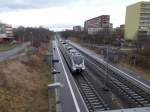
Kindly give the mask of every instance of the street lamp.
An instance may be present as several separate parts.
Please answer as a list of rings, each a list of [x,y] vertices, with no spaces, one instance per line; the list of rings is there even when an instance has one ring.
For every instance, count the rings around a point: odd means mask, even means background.
[[[55,83],[51,84],[48,84],[48,112],[51,112],[51,106],[50,95],[51,93],[50,94],[51,90],[54,90],[59,88],[64,86],[60,83],[58,82]]]

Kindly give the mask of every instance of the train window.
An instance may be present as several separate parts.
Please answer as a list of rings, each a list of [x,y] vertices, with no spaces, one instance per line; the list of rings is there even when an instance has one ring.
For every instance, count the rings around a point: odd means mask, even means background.
[[[73,59],[75,64],[79,64],[78,65],[83,63],[83,57],[81,56],[74,56]]]
[[[70,47],[70,48],[67,49],[69,50],[74,49]]]

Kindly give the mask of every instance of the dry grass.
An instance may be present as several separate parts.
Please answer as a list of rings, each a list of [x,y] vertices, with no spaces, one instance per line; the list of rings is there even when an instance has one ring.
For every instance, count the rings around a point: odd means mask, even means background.
[[[150,70],[149,69],[145,69],[142,67],[141,67],[134,65],[128,64],[127,61],[121,61],[119,64],[123,67],[127,68],[137,73],[141,76],[146,80],[150,80]]]
[[[47,86],[49,82],[49,73],[50,73],[48,65],[44,62],[42,60],[39,56],[33,55],[35,56],[27,57],[21,57],[18,59],[11,60],[3,62],[0,63],[0,112],[44,112],[48,111],[47,98]]]
[[[70,38],[70,40],[76,43],[80,43],[80,40],[78,38],[74,37],[72,38]]]

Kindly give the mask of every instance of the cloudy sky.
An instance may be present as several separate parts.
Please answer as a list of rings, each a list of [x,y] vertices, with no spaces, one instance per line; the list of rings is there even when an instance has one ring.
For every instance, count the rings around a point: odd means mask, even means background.
[[[142,0],[0,0],[0,21],[3,22],[11,24],[15,27],[22,25],[28,27],[26,26],[31,26],[35,27],[42,26],[48,27],[53,30],[62,30],[68,28],[72,28],[73,25],[81,25],[83,26],[85,20],[95,17],[100,15],[107,14],[111,16],[111,23],[113,23],[115,27],[121,25],[119,24],[124,24],[125,18],[125,16],[126,6],[136,2],[141,1]]]

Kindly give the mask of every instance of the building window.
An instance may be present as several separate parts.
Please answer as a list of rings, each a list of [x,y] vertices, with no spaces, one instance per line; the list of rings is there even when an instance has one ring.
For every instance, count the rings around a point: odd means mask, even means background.
[[[142,4],[142,7],[150,7],[150,4]]]
[[[142,12],[150,12],[150,9],[141,9]]]
[[[139,15],[144,16],[150,16],[150,13],[142,13]]]
[[[150,19],[146,18],[144,19],[140,18],[140,22],[146,22],[150,23]]]
[[[149,19],[142,17],[141,16],[140,20],[149,20]]]
[[[144,26],[140,26],[139,29],[144,30],[149,30],[149,27]]]
[[[143,26],[150,26],[150,22],[140,22],[140,25]]]

